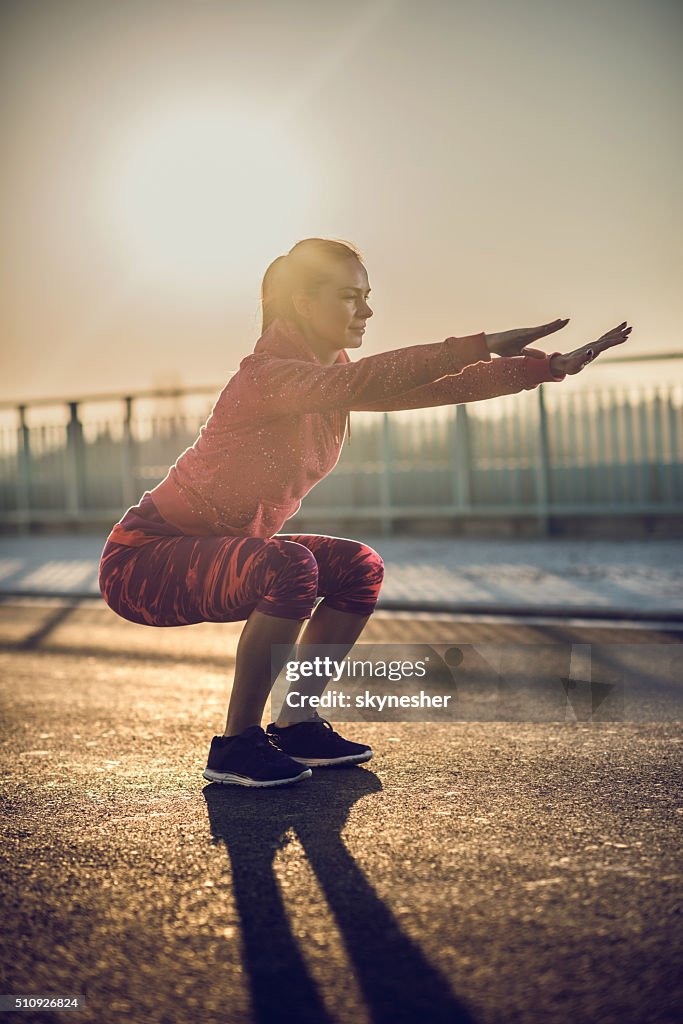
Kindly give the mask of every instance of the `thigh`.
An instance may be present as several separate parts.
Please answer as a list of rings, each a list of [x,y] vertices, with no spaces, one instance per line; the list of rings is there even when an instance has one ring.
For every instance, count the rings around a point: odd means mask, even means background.
[[[226,622],[247,619],[267,588],[268,541],[260,538],[196,537],[177,535],[160,537],[138,547],[131,547],[111,542],[105,546],[100,563],[100,589],[105,600],[116,613],[133,622],[157,626],[178,626],[207,621]]]

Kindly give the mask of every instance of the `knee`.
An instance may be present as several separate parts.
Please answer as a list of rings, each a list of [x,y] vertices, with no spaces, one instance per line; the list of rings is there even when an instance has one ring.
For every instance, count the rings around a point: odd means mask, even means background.
[[[285,541],[278,538],[272,538],[266,542],[264,549],[267,557],[262,589],[262,599],[258,606],[260,610],[268,614],[295,619],[310,618],[318,592],[319,571],[317,562],[312,552],[303,545],[293,541]]]
[[[303,545],[296,542],[273,539],[272,563],[278,575],[286,577],[289,583],[313,584],[317,587],[319,568],[314,554]]]
[[[384,572],[385,566],[382,558],[377,551],[368,545],[360,543],[359,548],[357,563],[358,572],[360,577],[378,586],[382,583],[384,576]]]

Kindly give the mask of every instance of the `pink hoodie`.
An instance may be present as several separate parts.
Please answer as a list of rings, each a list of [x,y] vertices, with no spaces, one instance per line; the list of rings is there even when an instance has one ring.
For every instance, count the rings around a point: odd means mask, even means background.
[[[242,359],[239,369],[222,390],[195,443],[181,454],[164,479],[149,492],[161,516],[184,534],[273,537],[300,508],[302,499],[338,462],[351,410],[385,411],[464,403],[534,389],[542,382],[563,380],[565,375],[554,376],[549,368],[550,354],[543,359],[526,356],[491,359],[484,333],[398,349],[352,361],[343,349],[332,366],[322,364],[294,323],[276,318],[257,342],[253,353]],[[115,526],[110,539],[126,543],[124,530],[118,539]]]

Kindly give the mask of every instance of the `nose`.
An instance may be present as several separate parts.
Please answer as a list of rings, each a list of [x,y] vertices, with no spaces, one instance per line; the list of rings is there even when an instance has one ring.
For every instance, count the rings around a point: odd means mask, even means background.
[[[364,298],[362,309],[362,316],[367,319],[374,315],[372,309]]]

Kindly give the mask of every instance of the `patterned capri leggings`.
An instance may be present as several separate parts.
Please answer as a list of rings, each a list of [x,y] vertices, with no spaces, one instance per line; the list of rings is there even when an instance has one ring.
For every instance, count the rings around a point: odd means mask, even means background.
[[[383,578],[384,564],[378,552],[356,540],[321,535],[279,534],[267,539],[252,537],[186,536],[162,518],[147,492],[138,505],[128,510],[119,526],[135,534],[133,546],[108,539],[102,552],[99,569],[99,585],[104,600],[118,615],[132,622],[160,627],[192,624],[205,621],[229,622],[247,619],[254,609],[265,614],[299,620],[310,619],[317,598],[321,596],[328,607],[365,616],[374,612]]]

